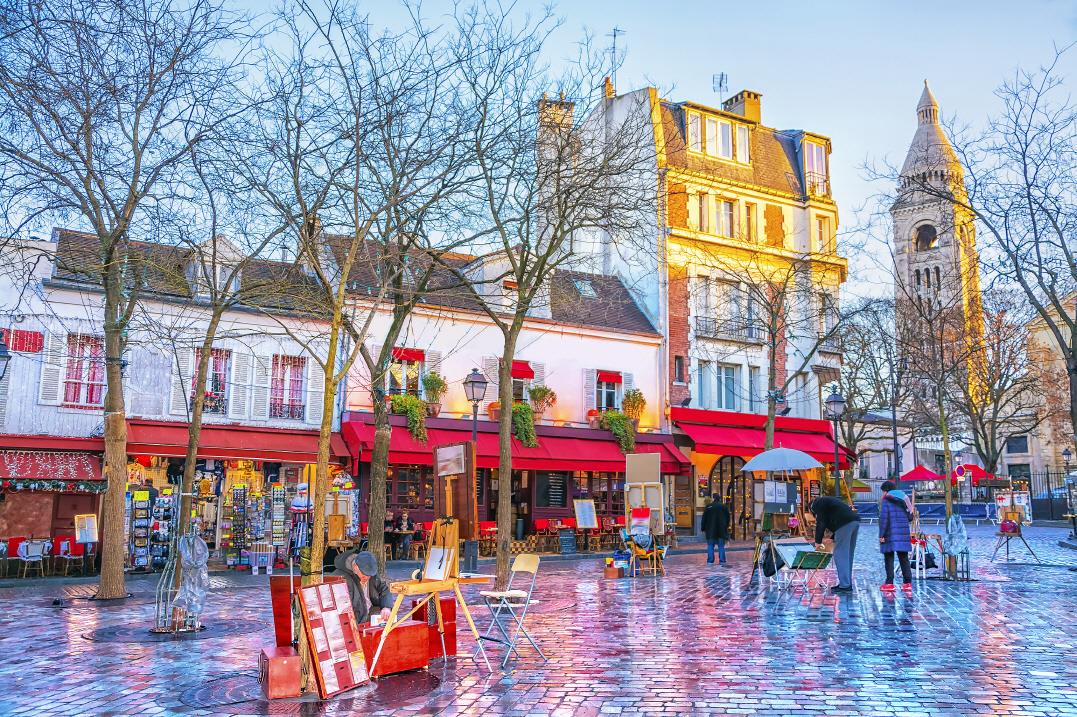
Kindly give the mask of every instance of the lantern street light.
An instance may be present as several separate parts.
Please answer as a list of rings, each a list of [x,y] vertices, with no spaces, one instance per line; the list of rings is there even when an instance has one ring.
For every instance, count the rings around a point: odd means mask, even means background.
[[[472,372],[464,379],[463,383],[466,397],[472,404],[472,414],[473,418],[472,433],[472,441],[477,443],[477,424],[479,403],[483,400],[488,386],[488,382],[486,378],[477,368],[473,368]]]
[[[837,391],[837,386],[835,385],[825,402],[827,416],[831,419],[833,426],[834,452],[834,460],[833,477],[834,481],[833,494],[836,497],[840,497],[839,485],[840,476],[839,469],[839,448],[838,425],[839,420],[845,411],[846,401]]]
[[[1062,455],[1064,463],[1064,469],[1063,484],[1066,488],[1070,497],[1070,503],[1069,507],[1072,529],[1070,538],[1077,539],[1077,505],[1073,501],[1074,489],[1071,482],[1076,480],[1070,477],[1070,464],[1074,454],[1068,447],[1063,450]]]
[[[5,376],[11,357],[8,347],[2,335],[0,335],[0,380],[2,380]]]

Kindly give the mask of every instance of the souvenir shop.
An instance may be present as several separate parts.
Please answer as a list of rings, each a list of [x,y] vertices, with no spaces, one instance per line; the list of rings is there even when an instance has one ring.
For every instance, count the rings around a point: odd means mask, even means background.
[[[268,569],[280,567],[310,541],[309,529],[312,512],[309,488],[314,476],[317,447],[317,432],[208,426],[203,429],[195,472],[192,525],[210,547],[212,559],[232,569]],[[172,532],[178,526],[178,485],[182,476],[186,446],[186,427],[179,424],[131,421],[128,447],[131,452],[126,510],[126,522],[130,570],[158,570],[166,564]],[[347,453],[339,439],[333,441],[330,465],[332,487],[326,512],[342,515],[347,532],[358,532],[358,495],[349,470]]]

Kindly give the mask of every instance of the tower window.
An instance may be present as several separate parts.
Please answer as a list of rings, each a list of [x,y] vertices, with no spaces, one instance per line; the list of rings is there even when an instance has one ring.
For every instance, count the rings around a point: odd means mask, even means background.
[[[941,286],[940,271],[939,267],[935,267],[934,271],[935,275],[936,290],[940,290]]]
[[[933,249],[938,246],[938,237],[936,228],[930,224],[926,224],[916,228],[915,241],[917,251],[923,251]]]

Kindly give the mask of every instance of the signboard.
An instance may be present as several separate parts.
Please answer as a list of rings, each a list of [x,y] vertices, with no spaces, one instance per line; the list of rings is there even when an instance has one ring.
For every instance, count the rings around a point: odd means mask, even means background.
[[[324,699],[351,689],[369,681],[359,630],[353,611],[346,583],[340,581],[306,586],[299,590],[299,599],[303,623],[311,653],[311,667],[316,679],[320,695]]]
[[[575,530],[567,528],[563,528],[559,530],[559,550],[560,554],[575,554],[577,551]]]
[[[94,514],[76,514],[74,518],[76,539],[76,543],[86,544],[99,542],[97,522],[97,516]]]
[[[467,444],[461,443],[435,447],[435,451],[437,471],[437,476],[462,475],[466,472],[466,448]]]
[[[657,453],[635,453],[626,455],[626,483],[654,483],[661,481],[661,456]]]
[[[597,529],[600,527],[593,499],[574,499],[574,505],[577,527],[581,529]]]

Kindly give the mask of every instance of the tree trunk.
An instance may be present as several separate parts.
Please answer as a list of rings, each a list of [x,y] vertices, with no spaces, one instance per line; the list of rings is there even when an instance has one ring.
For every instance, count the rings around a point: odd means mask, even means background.
[[[953,487],[951,481],[951,474],[953,470],[951,453],[949,443],[949,429],[941,387],[937,391],[937,403],[939,414],[940,431],[944,449],[944,480],[945,502],[947,525],[953,513]],[[948,579],[956,579],[957,575],[956,557],[945,556],[945,569]]]
[[[1074,446],[1075,452],[1077,452],[1077,353],[1073,353],[1071,357],[1067,362],[1067,371],[1069,387],[1070,407],[1070,414],[1072,437],[1072,442]]]
[[[388,458],[392,430],[389,420],[389,409],[380,391],[374,391],[373,404],[375,427],[374,445],[370,465],[370,481],[368,507],[368,549],[376,556],[380,568],[384,569],[385,562],[384,553],[384,524],[386,513]]]
[[[330,332],[324,369],[325,378],[322,399],[322,416],[319,431],[318,451],[315,473],[314,485],[310,487],[310,494],[313,506],[311,546],[308,574],[311,580],[304,580],[305,585],[318,580],[322,574],[325,550],[325,506],[328,489],[328,473],[330,446],[334,418],[337,384],[335,380],[337,351],[340,337],[341,318],[338,314],[334,319]]]
[[[104,404],[105,471],[107,486],[102,505],[101,570],[97,594],[97,599],[114,599],[126,597],[124,566],[127,547],[124,543],[124,505],[127,486],[127,433],[121,361],[125,342],[124,335],[125,328],[122,286],[119,265],[115,260],[106,263],[104,275],[105,287],[104,325],[105,343],[105,370],[107,387]]]
[[[499,369],[499,402],[501,407],[499,419],[499,456],[497,524],[496,571],[495,590],[505,590],[508,582],[511,553],[511,541],[512,519],[511,510],[512,466],[511,447],[513,402],[511,369],[518,331],[514,326],[505,337],[504,350]]]

